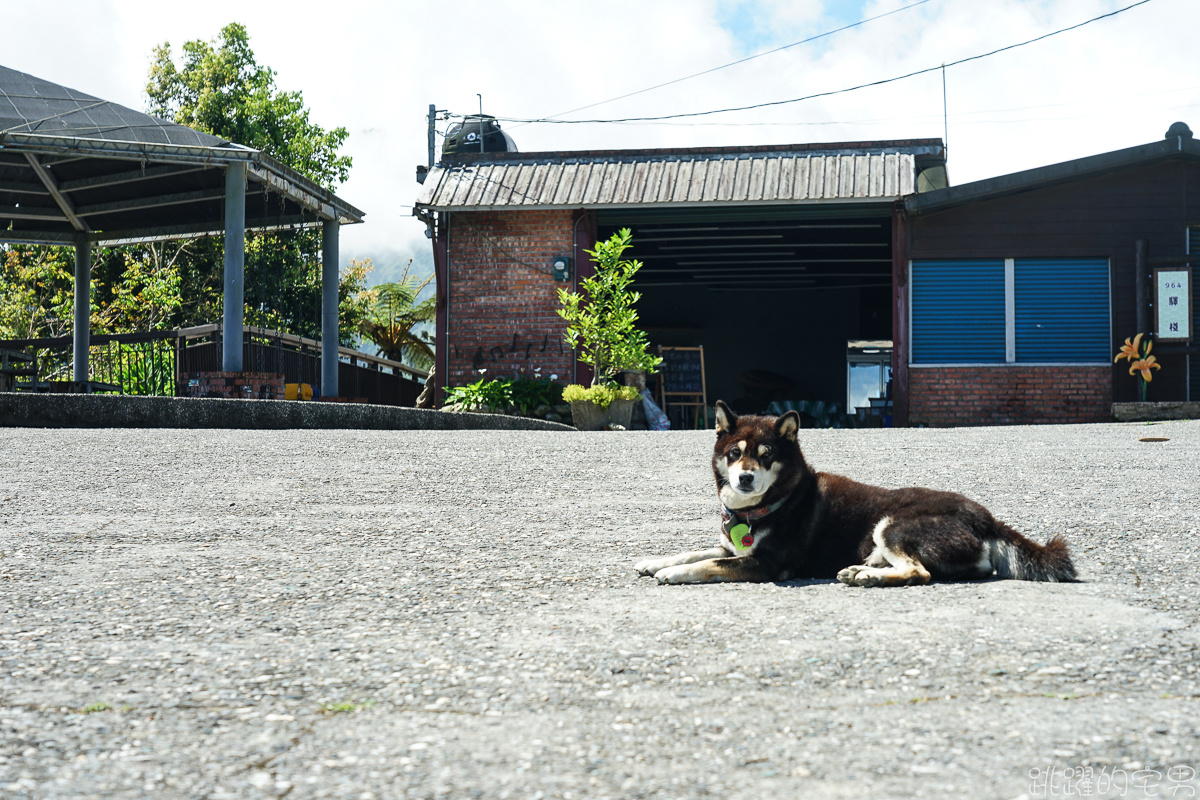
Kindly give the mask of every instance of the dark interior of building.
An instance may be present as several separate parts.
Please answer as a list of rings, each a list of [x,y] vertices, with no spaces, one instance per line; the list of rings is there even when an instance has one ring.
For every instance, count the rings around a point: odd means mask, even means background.
[[[772,401],[820,401],[847,410],[847,342],[891,339],[891,218],[888,209],[866,211],[856,207],[853,216],[835,216],[828,206],[805,213],[794,208],[700,209],[649,212],[605,211],[598,220],[598,237],[603,240],[622,227],[631,228],[633,248],[625,254],[644,263],[633,286],[643,294],[638,307],[641,325],[655,345],[703,348],[708,405],[723,398],[739,413],[762,413]]]

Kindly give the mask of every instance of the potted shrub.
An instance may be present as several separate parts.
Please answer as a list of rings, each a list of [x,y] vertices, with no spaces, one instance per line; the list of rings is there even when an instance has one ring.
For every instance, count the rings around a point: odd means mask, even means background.
[[[563,399],[571,403],[574,425],[581,430],[596,430],[612,424],[628,427],[633,405],[639,397],[638,388],[617,386],[615,378],[621,372],[655,372],[661,363],[661,358],[651,353],[646,334],[636,326],[638,316],[634,307],[641,295],[630,287],[642,263],[622,258],[624,252],[632,246],[630,229],[622,229],[587,253],[595,260],[595,274],[580,281],[580,292],[558,289],[560,307],[558,313],[567,323],[566,342],[577,350],[579,360],[593,369],[592,386],[570,385],[564,390]]]
[[[636,388],[611,384],[604,384],[587,387],[577,384],[571,384],[563,389],[563,400],[571,405],[572,423],[578,429],[587,431],[600,430],[612,425],[618,425],[627,429],[631,421],[633,405],[639,397]]]

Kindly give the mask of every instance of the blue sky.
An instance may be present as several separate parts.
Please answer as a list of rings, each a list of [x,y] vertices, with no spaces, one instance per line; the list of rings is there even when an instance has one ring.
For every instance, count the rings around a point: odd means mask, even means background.
[[[792,5],[801,6],[806,18],[802,20],[786,19],[781,21],[778,12],[779,3],[766,0],[724,0],[715,7],[715,18],[736,40],[740,57],[756,54],[857,22],[881,12],[868,13],[866,0],[835,0],[831,2],[798,2]],[[812,51],[822,51],[836,46],[836,38],[830,37],[806,46]],[[893,0],[892,6],[884,11],[911,5],[915,0]]]

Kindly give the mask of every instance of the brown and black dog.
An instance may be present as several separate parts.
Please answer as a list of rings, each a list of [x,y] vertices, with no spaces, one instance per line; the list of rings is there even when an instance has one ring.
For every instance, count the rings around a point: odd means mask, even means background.
[[[991,576],[1042,581],[1073,581],[1076,575],[1065,541],[1057,536],[1040,546],[993,517],[986,508],[962,495],[922,488],[884,489],[810,469],[796,440],[801,421],[794,410],[778,417],[738,416],[721,400],[716,404],[717,438],[712,464],[723,516],[721,546],[637,563],[634,570],[668,584],[738,581],[761,582],[834,577],[851,586],[884,586],[927,583],[932,579],[973,579]]]

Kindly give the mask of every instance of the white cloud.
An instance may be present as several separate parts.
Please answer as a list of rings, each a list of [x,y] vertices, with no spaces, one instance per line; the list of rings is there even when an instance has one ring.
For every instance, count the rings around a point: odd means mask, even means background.
[[[214,37],[228,21],[247,25],[258,60],[276,70],[280,87],[301,90],[319,125],[348,127],[355,169],[338,194],[367,211],[367,223],[342,233],[345,258],[391,251],[426,252],[429,246],[409,211],[416,194],[414,167],[426,160],[425,112],[429,102],[462,113],[476,111],[480,92],[486,113],[517,117],[554,114],[711,68],[842,24],[898,8],[903,0],[842,3],[831,0],[605,0],[596,3],[462,0],[449,6],[420,2],[211,2],[186,6],[141,0],[61,1],[55,4],[6,4],[2,64],[137,108],[145,106],[142,92],[154,45]],[[1157,0],[1116,17],[987,59],[948,69],[950,177],[957,183],[1153,141],[1177,118],[1200,124],[1200,54],[1193,41],[1200,26],[1200,4],[1190,0]],[[582,113],[578,116],[614,117],[677,113],[784,99],[874,81],[981,53],[1115,10],[1132,0],[932,0],[924,5],[810,44]],[[521,150],[654,147],[942,137],[942,75],[935,73],[861,91],[751,112],[656,125],[509,125]]]

